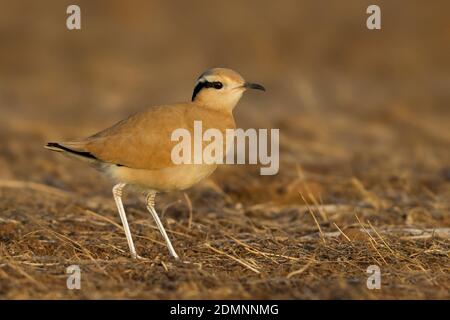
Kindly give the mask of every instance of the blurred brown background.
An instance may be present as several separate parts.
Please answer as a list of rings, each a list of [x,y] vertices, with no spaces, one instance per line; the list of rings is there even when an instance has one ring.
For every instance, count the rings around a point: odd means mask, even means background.
[[[249,80],[264,84],[268,91],[264,94],[249,93],[242,100],[234,113],[240,127],[280,128],[281,167],[278,176],[259,177],[258,168],[229,166],[221,168],[210,178],[212,182],[236,203],[246,206],[265,204],[284,206],[305,204],[299,193],[307,186],[323,203],[356,205],[368,202],[373,210],[368,214],[381,224],[411,224],[424,227],[449,227],[450,133],[450,5],[447,1],[131,1],[0,1],[0,178],[5,188],[0,190],[3,216],[22,214],[21,218],[10,216],[15,221],[28,220],[27,208],[33,207],[33,214],[51,217],[45,203],[36,207],[28,202],[40,201],[36,192],[20,199],[20,191],[8,189],[9,181],[30,181],[76,194],[79,198],[102,197],[109,202],[110,183],[82,164],[61,157],[43,149],[44,142],[51,140],[65,140],[87,136],[146,106],[189,100],[196,78],[206,69],[217,66],[233,68]],[[371,4],[381,5],[382,30],[373,32],[366,28],[366,7]],[[81,6],[82,30],[66,30],[66,9],[71,3]],[[182,194],[162,196],[163,202],[182,198]],[[194,205],[194,210],[204,211],[213,210],[205,204]],[[195,188],[189,195],[202,198]],[[13,236],[8,233],[4,241],[10,241]],[[117,220],[113,208],[109,216]],[[293,294],[289,297],[306,297],[299,294]],[[163,294],[158,297],[175,297]]]
[[[44,141],[82,137],[93,133],[146,106],[189,100],[197,76],[208,67],[221,66],[233,68],[249,79],[263,83],[269,89],[266,95],[247,94],[236,110],[237,123],[244,127],[277,127],[281,129],[282,159],[288,175],[291,168],[285,163],[300,163],[305,166],[326,165],[334,157],[343,167],[336,168],[342,174],[354,169],[351,162],[357,152],[363,157],[370,145],[371,159],[382,157],[390,162],[401,154],[398,166],[409,165],[425,170],[448,158],[449,135],[450,43],[450,23],[446,16],[448,2],[399,1],[376,2],[382,7],[382,31],[369,31],[365,26],[369,1],[344,2],[340,1],[244,1],[211,3],[206,1],[176,1],[170,2],[136,1],[129,3],[117,1],[79,1],[82,12],[82,31],[70,31],[65,28],[66,10],[71,1],[16,2],[2,2],[0,20],[0,96],[2,145],[0,173],[4,177],[39,181],[48,170],[42,162],[50,157],[41,148]],[[75,177],[80,183],[93,173],[72,163],[79,171]],[[71,179],[64,188],[76,188],[77,183]],[[52,162],[66,161],[52,156]]]

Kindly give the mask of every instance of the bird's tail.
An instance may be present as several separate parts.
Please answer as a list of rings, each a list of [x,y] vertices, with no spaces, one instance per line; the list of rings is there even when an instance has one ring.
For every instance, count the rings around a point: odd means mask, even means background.
[[[61,152],[63,152],[65,148],[61,145],[59,143],[53,142],[49,142],[43,147],[52,151]]]
[[[87,159],[99,160],[93,155],[93,154],[87,151],[82,148],[80,148],[79,143],[75,142],[60,143],[56,142],[48,142],[44,147],[49,150],[58,152],[67,153],[65,154],[81,157]]]

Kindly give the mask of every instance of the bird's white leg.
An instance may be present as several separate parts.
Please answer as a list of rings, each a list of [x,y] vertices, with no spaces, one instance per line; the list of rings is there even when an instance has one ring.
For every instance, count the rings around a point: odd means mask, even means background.
[[[155,221],[160,232],[164,238],[165,240],[170,253],[175,259],[179,259],[179,258],[173,247],[171,242],[159,218],[154,207],[155,205],[155,200],[156,192],[151,192],[147,194],[146,200],[147,204],[147,208],[152,215]]]
[[[125,233],[128,244],[132,258],[136,259],[137,257],[136,251],[134,245],[129,227],[126,216],[121,197],[122,197],[122,191],[126,184],[124,183],[120,183],[116,185],[115,185],[112,190],[113,194],[119,213]]]

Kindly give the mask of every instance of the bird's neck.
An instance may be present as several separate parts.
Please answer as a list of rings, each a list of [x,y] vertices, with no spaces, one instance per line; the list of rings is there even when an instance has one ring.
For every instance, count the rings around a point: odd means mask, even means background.
[[[215,110],[231,114],[233,110],[239,101],[243,93],[239,93],[232,95],[220,96],[216,96],[204,94],[200,93],[196,98],[194,102],[199,104],[206,108]]]
[[[204,108],[225,114],[229,114],[232,115],[233,110],[235,106],[236,105],[232,105],[218,101],[209,101],[211,100],[205,101],[204,101],[200,99],[193,102],[200,107]]]

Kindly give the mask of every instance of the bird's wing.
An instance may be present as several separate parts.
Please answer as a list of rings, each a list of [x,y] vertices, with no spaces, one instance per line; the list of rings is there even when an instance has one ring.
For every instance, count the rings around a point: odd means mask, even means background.
[[[171,159],[171,151],[176,142],[171,142],[171,135],[173,130],[177,128],[184,128],[189,125],[185,110],[182,104],[177,107],[171,106],[162,106],[152,107],[142,112],[136,114],[80,142],[75,142],[73,146],[80,150],[90,153],[100,161],[129,167],[139,169],[156,170],[169,167],[174,165]]]
[[[183,128],[193,132],[194,120],[201,120],[205,129],[211,127],[223,130],[227,128],[234,128],[234,121],[231,115],[205,109],[194,104],[193,103],[152,107],[144,111],[136,114],[82,141],[70,142],[60,144],[79,153],[88,154],[102,162],[125,166],[138,169],[156,170],[174,166],[171,157],[172,149],[179,141],[171,141],[172,132],[176,129]]]

